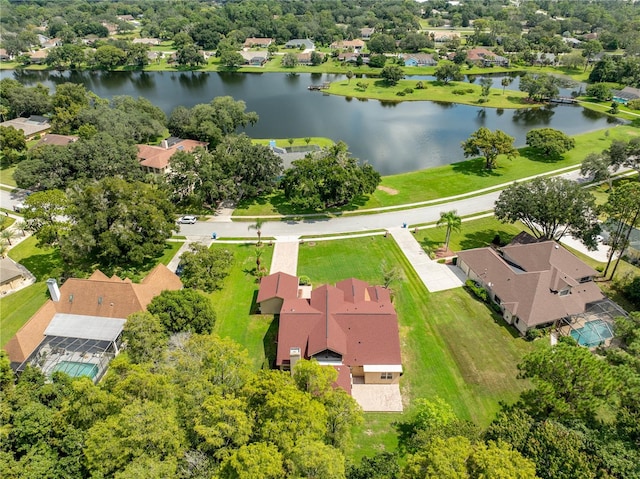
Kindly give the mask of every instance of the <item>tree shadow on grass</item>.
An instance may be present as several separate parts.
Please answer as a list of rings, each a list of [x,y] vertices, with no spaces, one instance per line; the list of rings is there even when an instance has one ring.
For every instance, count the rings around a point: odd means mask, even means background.
[[[279,315],[275,315],[270,325],[263,338],[263,347],[265,355],[265,361],[266,365],[270,368],[274,368],[276,364],[277,348],[277,339],[279,320]]]
[[[515,235],[505,229],[488,229],[484,230],[462,235],[465,237],[460,242],[461,249],[464,250],[485,247],[490,246],[497,234],[501,245],[508,244]]]
[[[540,151],[529,147],[524,148],[520,149],[520,156],[529,160],[542,163],[556,163],[563,160],[565,158],[561,155],[546,155]]]
[[[482,177],[496,177],[503,175],[495,169],[487,169],[485,166],[485,158],[477,158],[452,164],[453,171],[457,173]]]
[[[37,281],[43,281],[49,278],[58,278],[62,276],[63,272],[63,263],[58,251],[56,250],[45,254],[32,255],[21,260],[20,263],[26,268],[35,276]]]

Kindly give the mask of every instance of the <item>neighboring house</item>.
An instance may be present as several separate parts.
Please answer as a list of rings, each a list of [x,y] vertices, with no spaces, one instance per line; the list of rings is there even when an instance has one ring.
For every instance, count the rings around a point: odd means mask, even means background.
[[[136,20],[135,19],[132,15],[118,15],[117,18],[122,21],[128,22],[132,22]]]
[[[598,39],[599,35],[595,32],[591,32],[591,33],[586,34],[582,37],[585,41],[594,40]]]
[[[17,263],[7,257],[2,257],[0,260],[0,294],[4,294],[19,287],[27,278],[27,276]]]
[[[115,35],[118,31],[118,25],[112,23],[106,22],[104,22],[100,23],[107,29],[109,35]]]
[[[458,39],[461,37],[458,33],[446,31],[430,31],[428,35],[431,37],[434,42],[439,43],[445,43],[450,41],[454,39]]]
[[[59,38],[52,38],[45,41],[41,44],[43,48],[47,49],[59,46],[62,46],[63,44],[62,40]]]
[[[244,59],[245,64],[252,66],[263,66],[268,60],[268,51],[241,51],[240,53]]]
[[[152,46],[156,46],[161,44],[161,40],[157,38],[134,38],[132,42],[134,44],[143,44]]]
[[[361,52],[364,48],[366,44],[363,40],[357,39],[355,40],[344,40],[331,43],[330,48],[333,50],[347,50],[357,52]]]
[[[562,41],[569,45],[573,47],[578,47],[582,42],[579,40],[575,38],[571,37],[564,37],[563,36]]]
[[[31,140],[36,136],[47,132],[51,127],[51,126],[47,118],[41,116],[33,115],[28,118],[22,118],[24,117],[17,118],[0,123],[0,126],[7,127],[12,127],[18,130],[22,130],[26,140]]]
[[[367,55],[356,52],[342,52],[337,56],[338,60],[348,63],[355,63],[358,61],[358,57],[362,58],[364,64],[367,64],[369,61],[369,56]]]
[[[163,264],[156,266],[139,284],[114,276],[108,277],[97,269],[88,279],[69,278],[60,288],[55,279],[48,279],[47,283],[51,297],[11,339],[5,347],[14,370],[21,372],[29,365],[41,368],[47,376],[59,370],[74,376],[88,376],[97,382],[105,372],[111,359],[118,354],[121,344],[121,332],[128,316],[146,309],[151,300],[165,290],[178,290],[182,288],[181,280]]]
[[[474,48],[467,51],[467,60],[477,65],[484,66],[502,66],[504,67],[509,66],[509,60],[506,58],[495,54],[491,51],[487,49],[483,48]]]
[[[38,147],[46,145],[65,146],[75,142],[80,138],[78,136],[70,135],[46,134],[34,147]]]
[[[6,49],[2,48],[0,48],[0,61],[8,61],[12,60],[12,56],[7,53]]]
[[[146,173],[164,174],[170,171],[170,159],[176,152],[181,151],[189,152],[198,147],[206,147],[208,143],[189,139],[185,140],[175,137],[171,137],[162,141],[160,146],[148,145],[137,145],[138,153],[137,157],[141,167]]]
[[[371,27],[365,27],[360,29],[361,38],[364,40],[369,40],[371,37],[375,32],[375,28]]]
[[[405,66],[437,66],[437,61],[432,54],[420,53],[411,53],[409,54],[401,54],[400,56],[403,60]]]
[[[298,64],[303,65],[311,65],[312,63],[311,59],[312,53],[308,52],[304,52],[306,53],[301,53],[297,55],[297,58]],[[325,54],[319,52],[318,54],[320,55],[321,59],[324,59]]]
[[[402,373],[402,369],[397,314],[391,302],[389,290],[379,286],[371,286],[363,281],[352,278],[338,282],[335,286],[324,285],[312,290],[306,299],[296,278],[280,272],[262,279],[258,299],[262,312],[277,311],[280,304],[276,364],[279,369],[291,370],[299,359],[316,359],[320,364],[334,367],[338,373],[337,384],[351,394],[353,384],[397,384]]]
[[[557,65],[558,58],[554,53],[549,53],[537,52],[534,61],[534,65]]]
[[[311,40],[307,39],[294,39],[287,42],[286,41],[285,48],[304,48],[304,50],[311,50],[311,51],[315,50],[315,45]]]
[[[45,63],[46,59],[48,55],[48,51],[46,49],[43,49],[39,50],[26,53],[27,56],[29,56],[31,65],[32,64],[40,64]]]
[[[584,313],[590,305],[607,299],[593,280],[597,272],[554,241],[546,240],[523,244],[515,242],[498,250],[489,247],[462,251],[458,255],[457,264],[469,278],[485,289],[493,301],[499,305],[506,322],[515,326],[524,335],[529,329],[554,325],[559,321],[572,315]]]
[[[621,90],[612,90],[613,98],[614,101],[625,104],[630,101],[640,99],[640,89],[627,86]]]
[[[264,48],[269,47],[273,42],[274,44],[274,39],[270,38],[259,38],[251,37],[246,39],[243,45],[244,48],[249,48],[260,47]]]

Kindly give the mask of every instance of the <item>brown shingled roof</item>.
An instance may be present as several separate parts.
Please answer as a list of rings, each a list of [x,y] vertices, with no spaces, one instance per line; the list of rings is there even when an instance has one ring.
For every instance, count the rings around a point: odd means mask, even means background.
[[[552,240],[538,243],[510,245],[502,249],[504,257],[491,248],[480,248],[460,252],[458,256],[480,279],[485,285],[489,285],[494,294],[499,297],[504,308],[522,320],[529,328],[565,317],[569,315],[584,312],[588,304],[604,299],[604,295],[593,281],[580,282],[581,278],[593,277],[597,272]],[[562,296],[556,293],[568,287],[572,288],[569,294]]]
[[[168,167],[170,159],[176,152],[181,151],[189,152],[200,146],[203,147],[208,143],[187,139],[168,147],[148,145],[137,145],[138,153],[138,159],[141,166],[162,170]]]
[[[145,310],[150,301],[164,290],[181,290],[182,284],[177,276],[162,264],[157,266],[138,284],[126,279],[121,279],[116,276],[109,278],[97,269],[88,279],[69,278],[60,288],[60,302],[47,301],[25,325],[21,328],[5,347],[12,363],[22,363],[44,338],[44,332],[55,314],[60,313],[115,318],[125,318],[133,313]]]
[[[272,298],[289,299],[297,299],[299,282],[297,277],[283,272],[278,272],[265,277],[261,279],[260,286],[256,302],[259,303]]]

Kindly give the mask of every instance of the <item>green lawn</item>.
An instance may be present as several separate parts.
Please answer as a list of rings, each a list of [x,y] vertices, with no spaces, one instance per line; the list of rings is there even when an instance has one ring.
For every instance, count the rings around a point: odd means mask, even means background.
[[[294,143],[289,143],[289,138],[263,139],[258,139],[252,138],[252,142],[258,144],[268,146],[271,141],[275,141],[275,145],[280,148],[307,146],[318,146],[322,148],[326,148],[336,144],[332,139],[324,137],[309,137],[309,143],[307,143],[305,138],[291,138]]]
[[[275,358],[275,341],[277,334],[277,327],[272,315],[251,314],[255,309],[255,300],[259,287],[254,272],[256,265],[255,244],[213,244],[211,248],[228,249],[234,253],[234,261],[229,276],[225,279],[223,289],[210,294],[216,311],[217,317],[215,332],[221,336],[228,337],[236,341],[247,349],[256,369],[263,366],[265,357]],[[274,248],[263,242],[261,264],[268,272]]]
[[[497,233],[502,243],[507,243],[524,229],[529,231],[522,223],[512,224],[504,224],[498,221],[494,216],[491,216],[463,222],[459,231],[452,230],[450,240],[449,249],[454,252],[469,249],[483,247],[490,245]],[[446,233],[446,227],[432,227],[428,228],[419,228],[416,238],[426,251],[433,251],[444,244]]]
[[[589,153],[603,151],[615,139],[628,139],[638,134],[638,129],[630,126],[618,126],[606,129],[590,132],[575,136],[576,147],[558,159],[551,159],[543,157],[526,147],[519,149],[520,156],[513,160],[502,158],[498,160],[498,168],[486,171],[482,157],[448,165],[401,174],[383,177],[380,187],[369,197],[359,197],[336,212],[341,212],[402,205],[469,193],[481,189],[488,188],[538,174],[543,174],[566,167],[578,166]],[[287,202],[282,192],[278,191],[273,194],[239,206],[233,213],[238,216],[287,215],[307,213],[310,211],[295,211]]]
[[[14,172],[17,167],[14,165],[12,166],[0,169],[0,183],[11,186],[16,187],[17,185],[13,177]]]
[[[400,382],[404,397],[410,402],[416,398],[440,396],[449,403],[460,417],[472,420],[482,426],[488,424],[498,409],[498,401],[514,401],[527,383],[516,379],[516,365],[524,354],[533,348],[533,344],[522,340],[483,304],[479,302],[462,288],[433,294],[426,290],[392,238],[373,237],[324,242],[307,241],[300,247],[298,272],[311,278],[315,286],[327,282],[332,283],[353,276],[379,285],[382,279],[381,263],[401,265],[406,279],[393,285],[396,307],[399,317],[405,374]],[[402,415],[388,414],[389,420],[382,420],[379,415],[366,415],[366,425],[354,431],[357,435],[352,456],[357,457],[377,452],[379,443],[390,449],[394,444],[389,425],[391,420],[402,420]]]
[[[492,88],[485,104],[479,101],[482,89],[480,85],[460,82],[451,82],[445,85],[435,81],[421,80],[424,88],[417,89],[418,80],[400,80],[396,86],[389,86],[383,79],[356,79],[333,82],[326,92],[337,95],[349,97],[370,99],[395,102],[402,101],[436,101],[458,103],[476,106],[495,108],[531,108],[531,104],[524,101],[528,94],[518,91],[510,91],[503,93],[502,89]],[[413,89],[413,92],[398,96],[399,91],[404,93],[405,89]],[[362,89],[362,84],[368,85]]]
[[[46,283],[41,281],[10,295],[0,298],[0,347],[4,347],[7,343],[30,317],[49,299]]]

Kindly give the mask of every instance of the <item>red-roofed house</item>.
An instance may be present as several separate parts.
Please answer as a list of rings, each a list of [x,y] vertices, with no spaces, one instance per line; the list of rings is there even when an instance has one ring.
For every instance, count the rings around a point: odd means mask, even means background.
[[[402,369],[397,315],[391,302],[388,290],[380,286],[371,286],[363,281],[352,278],[338,282],[335,286],[324,285],[312,290],[309,300],[299,297],[297,288],[291,276],[278,273],[263,279],[258,296],[259,305],[267,304],[283,295],[279,316],[279,327],[276,366],[285,370],[293,367],[298,359],[315,359],[321,364],[335,367],[339,374],[337,383],[351,394],[351,385],[355,382],[367,384],[398,384]],[[284,286],[282,280],[291,281],[290,285]]]
[[[164,174],[170,171],[170,158],[179,151],[190,152],[198,147],[206,147],[208,143],[189,139],[185,140],[175,137],[171,137],[162,141],[160,146],[148,145],[137,145],[138,153],[137,157],[141,167],[148,173]]]
[[[607,299],[593,280],[597,272],[554,241],[543,241],[525,244],[511,244],[503,248],[498,252],[491,248],[481,248],[463,251],[458,254],[457,264],[466,273],[468,277],[486,289],[492,300],[500,306],[505,320],[516,327],[522,335],[532,328],[547,326],[569,316],[584,313],[588,306]]]

